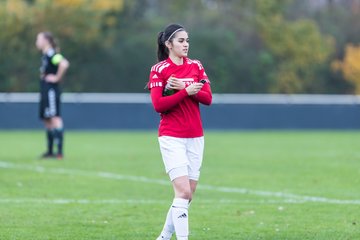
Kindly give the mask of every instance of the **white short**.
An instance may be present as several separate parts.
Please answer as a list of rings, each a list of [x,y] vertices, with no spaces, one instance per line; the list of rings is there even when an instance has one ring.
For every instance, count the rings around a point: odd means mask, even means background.
[[[190,138],[179,138],[166,136],[162,136],[158,138],[158,139],[163,160],[166,172],[168,173],[172,182],[176,178],[182,176],[188,176],[190,179],[198,181],[200,174],[200,169],[202,164],[204,147],[204,137]]]

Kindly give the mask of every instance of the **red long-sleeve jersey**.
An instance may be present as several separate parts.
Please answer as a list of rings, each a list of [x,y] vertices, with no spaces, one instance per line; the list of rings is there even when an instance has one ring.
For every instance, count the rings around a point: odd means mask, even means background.
[[[161,117],[159,129],[159,136],[169,136],[183,138],[191,138],[203,136],[203,130],[200,112],[199,103],[210,105],[212,101],[212,94],[209,80],[201,63],[197,60],[192,60],[185,57],[182,65],[175,65],[169,57],[168,59],[158,63],[151,68],[148,87],[151,92],[151,97],[153,105],[156,111],[159,112]],[[172,75],[177,78],[182,79],[186,87],[203,79],[207,81],[206,82],[200,91],[195,96],[189,96],[185,89],[180,90],[169,96],[163,96],[163,92],[168,79]]]

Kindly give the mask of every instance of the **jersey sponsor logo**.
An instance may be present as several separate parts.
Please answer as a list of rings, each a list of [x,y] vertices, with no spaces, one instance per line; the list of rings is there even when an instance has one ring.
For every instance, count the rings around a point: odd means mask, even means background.
[[[178,79],[184,82],[192,82],[195,80],[192,78],[180,78]]]
[[[163,83],[161,82],[151,82],[149,87],[151,88],[156,87],[162,87],[163,85]]]
[[[183,81],[185,84],[185,86],[188,86],[196,82],[194,80],[193,78],[179,78],[179,80]]]

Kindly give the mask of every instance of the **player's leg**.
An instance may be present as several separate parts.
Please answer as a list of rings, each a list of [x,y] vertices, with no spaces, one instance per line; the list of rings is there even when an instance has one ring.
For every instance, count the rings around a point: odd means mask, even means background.
[[[175,231],[174,225],[172,219],[172,207],[171,205],[167,213],[164,225],[162,230],[157,240],[170,240],[172,236]]]
[[[172,213],[175,230],[178,239],[182,239],[187,240],[189,234],[188,211],[189,206],[195,192],[200,175],[200,169],[202,164],[204,145],[204,137],[188,139],[186,141],[186,158],[188,161],[188,165],[184,168],[180,168],[176,169],[177,173],[174,174],[172,170],[169,175],[173,178],[179,176],[173,180],[173,184],[175,195],[173,206],[173,213]],[[171,176],[172,173],[176,176]]]
[[[190,179],[189,182],[190,183],[191,195],[192,196],[189,202],[189,207],[192,200],[195,193],[198,181],[196,180],[194,180]]]
[[[50,101],[51,111],[52,114],[51,123],[54,130],[54,135],[56,142],[57,148],[58,150],[56,155],[58,159],[62,159],[63,155],[63,148],[64,132],[63,121],[61,116],[60,105],[61,107],[60,98],[61,93],[58,85],[54,85],[52,89],[51,97],[49,97]]]
[[[175,231],[177,239],[182,240],[187,240],[189,233],[188,209],[189,203],[192,199],[192,195],[189,178],[187,177],[188,171],[187,166],[177,169],[177,171],[182,171],[182,176],[177,177],[172,181],[175,195],[172,205],[172,218]]]
[[[191,188],[188,176],[188,166],[181,166],[183,167],[174,168],[169,171],[169,176],[172,181],[174,192],[174,198],[167,215],[163,229],[160,235],[156,240],[165,239],[171,239],[172,233],[176,232],[177,239],[187,239],[189,233],[188,218],[188,206],[192,195]]]
[[[64,134],[63,121],[61,117],[57,116],[52,118],[52,126],[54,130],[54,134],[56,141],[58,151],[57,152],[57,158],[60,158],[60,160],[63,156],[63,146]]]
[[[41,156],[44,158],[50,158],[54,156],[53,153],[54,134],[53,127],[52,129],[51,119],[45,119],[43,120],[46,131],[47,147],[47,151]]]
[[[192,138],[187,140],[187,147],[186,145],[187,153],[187,157],[189,161],[188,171],[189,171],[190,186],[192,194],[192,198],[193,197],[196,190],[197,184],[200,177],[200,171],[203,159],[204,145],[204,137],[199,137],[197,138]]]
[[[184,202],[190,201],[181,197],[185,197],[183,193],[182,181],[180,177],[184,176],[188,174],[187,168],[187,164],[185,143],[183,139],[168,137],[160,137],[159,142],[160,148],[166,171],[169,175],[174,187],[175,195],[173,202],[168,211],[163,229],[160,235],[156,240],[166,239],[166,240],[170,239],[175,230],[173,218],[176,211],[173,206],[178,208],[182,206]],[[180,221],[175,220],[175,225]],[[190,188],[189,187],[187,191],[191,193]],[[187,186],[189,186],[189,181],[187,181]],[[187,209],[187,203],[186,206]]]
[[[51,120],[49,117],[49,96],[48,92],[49,90],[48,86],[45,82],[41,82],[40,89],[40,93],[39,112],[39,116],[42,121],[43,121],[46,132],[47,151],[42,155],[42,158],[48,158],[53,157],[53,150],[54,136],[54,132],[52,126]]]

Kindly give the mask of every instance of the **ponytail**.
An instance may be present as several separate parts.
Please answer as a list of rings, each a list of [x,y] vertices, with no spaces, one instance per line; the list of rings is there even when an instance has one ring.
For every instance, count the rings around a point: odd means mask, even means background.
[[[165,44],[164,35],[165,34],[164,32],[160,32],[158,35],[158,42],[157,40],[158,46],[157,54],[158,60],[159,62],[164,60],[168,58],[169,54],[169,51]]]
[[[169,57],[169,49],[165,46],[166,41],[172,42],[173,38],[174,40],[175,34],[179,31],[185,31],[184,27],[178,24],[171,24],[167,26],[164,31],[163,31],[158,34],[157,43],[158,47],[157,52],[157,57],[159,62],[165,60]]]

